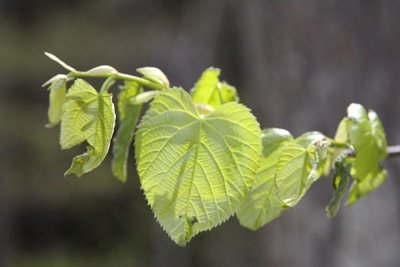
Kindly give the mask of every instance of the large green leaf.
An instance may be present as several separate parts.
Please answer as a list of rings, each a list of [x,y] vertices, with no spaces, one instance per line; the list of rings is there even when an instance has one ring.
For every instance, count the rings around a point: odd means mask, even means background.
[[[209,68],[203,72],[201,76],[192,90],[191,93],[194,104],[205,104],[209,105],[213,107],[217,107],[225,103],[232,102],[237,102],[239,99],[235,87],[230,85],[225,82],[220,82],[219,80],[220,70],[216,68]]]
[[[119,124],[119,128],[113,142],[113,151],[112,170],[114,175],[120,180],[124,182],[126,181],[127,173],[127,163],[130,146],[134,135],[134,131],[139,118],[142,107],[142,104],[132,104],[132,98],[143,92],[143,87],[134,82],[125,82],[124,86],[121,87],[121,90],[118,96]]]
[[[366,110],[360,104],[351,104],[348,109],[348,138],[350,142],[354,147],[356,154],[355,160],[352,167],[351,174],[355,180],[353,183],[348,196],[347,205],[353,204],[356,201],[361,197],[380,186],[384,182],[386,175],[386,171],[381,168],[380,162],[386,158],[387,154],[387,146],[385,134],[382,126],[377,114],[373,111],[366,112]]]
[[[222,223],[235,213],[243,199],[253,184],[255,174],[259,164],[261,149],[260,128],[255,118],[247,108],[237,103],[231,102],[220,106],[206,114],[199,114],[189,94],[182,89],[173,90],[161,92],[152,103],[139,125],[135,141],[135,153],[137,161],[137,167],[142,187],[157,219],[173,240],[180,245],[184,245],[197,233],[210,229]]]
[[[293,140],[293,138],[289,132],[283,129],[271,128],[262,131],[262,146],[263,144],[262,156],[253,187],[252,188],[243,201],[237,214],[240,224],[250,229],[254,230],[258,229],[279,216],[284,209],[283,204],[277,196],[276,188],[274,181],[276,169],[276,165],[279,161],[280,149],[286,142]]]
[[[111,95],[105,92],[99,94],[90,84],[78,78],[68,91],[63,108],[63,112],[61,124],[61,133],[60,142],[62,149],[68,149],[85,141],[88,143],[87,152],[74,158],[71,167],[67,170],[66,175],[73,173],[79,176],[94,169],[102,162],[108,151],[113,132],[115,120],[114,108]]]

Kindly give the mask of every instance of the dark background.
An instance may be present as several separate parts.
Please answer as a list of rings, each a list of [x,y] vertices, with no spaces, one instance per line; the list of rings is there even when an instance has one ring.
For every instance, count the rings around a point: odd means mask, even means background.
[[[326,219],[324,209],[331,195],[330,178],[321,178],[297,207],[284,213],[282,217],[255,232],[240,227],[234,218],[214,230],[200,234],[184,249],[175,245],[157,224],[140,191],[132,157],[127,184],[122,184],[112,177],[109,158],[97,169],[81,178],[63,176],[73,156],[82,153],[83,147],[61,152],[58,145],[58,129],[45,129],[48,92],[40,84],[63,70],[44,56],[43,51],[52,52],[76,68],[84,70],[102,64],[110,64],[122,72],[133,73],[136,67],[156,66],[164,70],[173,84],[190,88],[203,70],[210,66],[222,67],[224,79],[237,86],[242,101],[251,108],[263,126],[286,128],[296,135],[309,130],[319,130],[332,137],[350,102],[358,102],[377,111],[383,121],[390,144],[400,143],[400,96],[398,86],[400,82],[400,1],[226,1],[116,0],[86,1],[2,0],[0,6],[0,266],[291,266],[400,266],[400,159],[388,159],[385,164],[389,171],[387,183],[351,208],[343,208],[333,221]]]

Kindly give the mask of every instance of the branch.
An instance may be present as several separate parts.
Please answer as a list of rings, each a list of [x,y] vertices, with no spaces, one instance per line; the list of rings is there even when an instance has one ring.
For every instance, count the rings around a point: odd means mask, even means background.
[[[395,157],[400,156],[400,145],[396,145],[394,146],[388,146],[387,149],[388,157]]]

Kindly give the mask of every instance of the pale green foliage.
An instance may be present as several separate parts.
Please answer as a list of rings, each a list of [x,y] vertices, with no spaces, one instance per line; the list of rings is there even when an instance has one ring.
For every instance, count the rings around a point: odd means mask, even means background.
[[[107,92],[118,79],[126,80],[118,95],[119,128],[113,142],[112,172],[120,181],[126,181],[129,151],[143,104],[153,100],[139,125],[135,140],[135,153],[141,186],[156,218],[171,238],[179,245],[185,245],[195,235],[219,225],[235,213],[243,226],[255,230],[276,218],[284,211],[298,204],[312,184],[322,175],[328,175],[334,168],[333,195],[326,209],[329,218],[336,216],[349,183],[354,180],[346,204],[351,204],[381,184],[385,180],[386,172],[379,164],[387,155],[386,137],[380,121],[375,112],[365,110],[360,104],[351,104],[348,109],[348,116],[341,121],[334,140],[316,131],[305,133],[296,139],[286,130],[274,128],[266,129],[261,133],[259,124],[248,108],[238,103],[239,99],[235,88],[219,80],[220,70],[215,68],[205,70],[189,94],[181,88],[171,88],[167,76],[157,68],[147,67],[136,69],[143,77],[120,73],[113,67],[104,65],[85,71],[78,71],[50,53],[45,54],[70,72],[66,74],[58,74],[44,84],[50,91],[48,116],[50,127],[61,121],[60,145],[64,150],[85,142],[88,144],[86,153],[75,157],[70,168],[65,174],[74,173],[79,176],[96,168],[104,159],[108,151],[115,124],[115,114],[111,95]],[[78,77],[106,78],[99,92]],[[67,82],[76,80],[67,93]],[[145,92],[143,86],[155,89]]]
[[[220,70],[216,68],[209,68],[203,72],[201,76],[195,85],[191,92],[192,97],[195,104],[205,104],[209,105],[213,107],[217,107],[225,103],[232,102],[238,102],[239,100],[235,87],[231,86],[225,82],[220,82],[219,80]]]
[[[254,185],[243,201],[237,214],[240,224],[252,230],[256,230],[272,220],[280,216],[281,213],[284,209],[283,204],[278,197],[275,184],[275,178],[276,166],[279,160],[280,148],[289,141],[293,140],[293,138],[289,132],[283,129],[271,128],[262,131],[262,156],[258,170],[255,179]]]
[[[366,112],[366,111],[360,104],[351,104],[348,109],[348,118],[347,123],[348,138],[349,142],[354,148],[356,152],[356,157],[351,170],[351,174],[355,181],[352,184],[346,205],[349,205],[353,203],[358,199],[378,187],[384,182],[386,175],[386,171],[380,166],[380,162],[385,159],[387,155],[386,151],[387,147],[385,134],[382,126],[377,114],[373,111]]]
[[[135,152],[137,161],[137,167],[143,189],[157,219],[161,225],[176,243],[183,245],[198,233],[213,228],[227,219],[236,212],[242,200],[252,185],[255,173],[258,167],[261,150],[260,129],[257,121],[247,108],[239,104],[232,102],[218,107],[206,115],[200,115],[191,99],[190,95],[181,89],[174,89],[169,91],[162,92],[155,98],[140,124],[137,131]]]
[[[66,77],[57,77],[59,78],[52,80],[49,89],[50,93],[49,100],[48,117],[49,123],[45,126],[49,127],[52,127],[56,125],[60,122],[62,115],[62,108],[65,101],[66,95]]]
[[[322,168],[319,154],[324,154],[320,152],[326,148],[319,144],[326,138],[318,132],[313,132],[307,133],[294,140],[290,133],[283,129],[271,128],[263,131],[262,138],[263,149],[261,162],[256,177],[255,183],[243,202],[237,214],[239,220],[242,225],[254,230],[256,230],[280,215],[282,211],[297,204],[311,185],[320,175],[319,168]]]
[[[129,153],[129,149],[134,135],[134,131],[139,118],[142,107],[142,104],[132,104],[132,98],[143,92],[143,87],[134,82],[125,82],[124,86],[121,87],[121,90],[118,96],[119,124],[119,128],[113,142],[113,151],[112,170],[114,175],[120,180],[124,182],[126,181],[127,173],[127,162]]]
[[[108,151],[113,132],[115,120],[114,106],[111,99],[111,95],[105,92],[99,94],[90,84],[82,80],[78,79],[71,87],[67,93],[66,100],[63,106],[63,112],[61,124],[61,131],[60,142],[62,149],[68,149],[85,141],[88,143],[87,152],[74,158],[71,167],[67,170],[66,175],[73,173],[79,176],[94,169],[102,162]]]

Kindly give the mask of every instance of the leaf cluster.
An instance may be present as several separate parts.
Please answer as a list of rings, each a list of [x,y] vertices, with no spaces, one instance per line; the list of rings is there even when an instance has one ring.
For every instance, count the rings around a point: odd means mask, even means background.
[[[86,142],[87,151],[75,157],[66,173],[80,176],[98,167],[107,155],[112,140],[113,147],[112,173],[122,182],[126,181],[129,150],[134,141],[136,163],[142,189],[157,220],[173,241],[180,245],[184,245],[200,232],[212,229],[235,215],[243,227],[255,230],[280,216],[282,212],[297,205],[315,181],[333,171],[333,191],[332,198],[326,209],[327,216],[331,218],[337,214],[343,197],[349,189],[346,204],[350,205],[382,184],[387,174],[379,165],[387,156],[386,137],[381,123],[375,111],[366,111],[360,104],[350,104],[347,115],[340,123],[335,138],[330,138],[319,132],[308,132],[296,138],[285,129],[267,128],[262,130],[251,110],[239,102],[239,97],[234,87],[219,79],[220,70],[215,68],[205,70],[189,93],[181,88],[171,87],[165,73],[153,67],[138,68],[141,77],[121,73],[109,66],[100,66],[87,71],[78,71],[51,54],[46,55],[68,70],[68,74],[58,74],[43,85],[49,87],[50,101],[48,113],[49,128],[60,123],[60,144],[62,149],[67,149]],[[117,118],[110,90],[114,83],[121,80],[117,101],[118,129],[113,137]],[[106,78],[103,86],[97,91],[84,78]],[[152,101],[142,117],[142,104]]]

